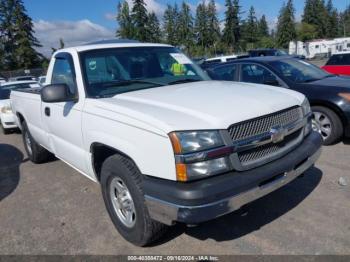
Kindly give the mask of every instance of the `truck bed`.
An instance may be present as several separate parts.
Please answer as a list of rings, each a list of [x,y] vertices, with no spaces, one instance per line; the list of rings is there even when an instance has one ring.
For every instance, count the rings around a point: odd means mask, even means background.
[[[42,88],[23,88],[21,89],[16,89],[15,92],[21,92],[35,94],[40,94]]]

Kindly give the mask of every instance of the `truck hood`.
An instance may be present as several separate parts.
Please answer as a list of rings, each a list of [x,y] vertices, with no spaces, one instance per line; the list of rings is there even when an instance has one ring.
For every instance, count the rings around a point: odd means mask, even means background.
[[[216,129],[226,129],[232,124],[282,110],[297,105],[301,105],[304,99],[304,95],[293,91],[281,88],[261,85],[242,83],[218,81],[204,81],[200,82],[190,83],[149,89],[121,94],[111,98],[98,99],[93,102],[99,109],[105,111],[102,114],[111,116],[111,111],[119,122],[117,114],[127,118],[136,122],[128,123],[134,125],[156,132],[158,131],[168,133],[172,131],[187,130]]]

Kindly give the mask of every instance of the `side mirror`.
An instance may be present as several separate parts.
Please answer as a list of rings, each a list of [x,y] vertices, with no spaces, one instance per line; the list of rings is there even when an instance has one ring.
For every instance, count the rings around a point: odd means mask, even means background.
[[[72,94],[67,84],[52,84],[54,85],[50,85],[44,86],[41,90],[41,97],[42,101],[48,103],[69,102],[76,102],[78,101],[78,97],[74,94]]]
[[[280,86],[280,84],[276,78],[272,77],[269,77],[265,79],[263,83],[263,84],[267,85],[276,86]]]

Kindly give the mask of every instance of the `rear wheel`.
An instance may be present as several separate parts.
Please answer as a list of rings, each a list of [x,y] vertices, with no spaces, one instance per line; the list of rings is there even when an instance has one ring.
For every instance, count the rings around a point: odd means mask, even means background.
[[[27,125],[25,121],[22,124],[22,136],[24,144],[25,149],[30,160],[34,163],[41,164],[39,163],[44,163],[48,161],[53,158],[53,155],[48,151],[37,143],[34,139],[30,133]]]
[[[313,130],[319,132],[322,137],[324,141],[324,145],[331,145],[338,142],[341,138],[343,134],[343,126],[341,121],[337,114],[333,111],[325,107],[319,106],[315,106],[311,108],[313,112],[313,117],[312,124]]]
[[[103,163],[101,173],[101,184],[102,192],[106,207],[112,221],[120,234],[128,241],[138,246],[145,246],[150,244],[162,236],[167,227],[165,225],[151,219],[146,205],[142,188],[142,176],[131,160],[119,155],[114,155],[110,157]]]

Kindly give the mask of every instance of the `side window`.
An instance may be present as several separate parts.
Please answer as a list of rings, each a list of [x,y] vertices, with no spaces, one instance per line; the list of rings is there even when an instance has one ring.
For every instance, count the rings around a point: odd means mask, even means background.
[[[71,92],[74,93],[76,92],[76,84],[71,63],[66,59],[64,58],[56,58],[53,70],[52,79],[51,84],[67,84],[70,89]]]
[[[244,82],[262,84],[277,85],[279,86],[277,77],[268,70],[265,68],[259,65],[253,64],[242,64],[241,75],[241,81]]]
[[[345,54],[341,55],[333,55],[329,60],[326,65],[350,65],[350,54]]]
[[[336,55],[335,55],[331,56],[331,57],[328,61],[326,65],[336,65],[337,64],[338,56]]]
[[[343,65],[350,65],[350,54],[345,54],[344,57]]]
[[[215,80],[219,80],[232,81],[234,80],[237,66],[235,65],[230,65],[226,66],[222,66],[214,69],[213,71],[214,75],[213,77]]]

